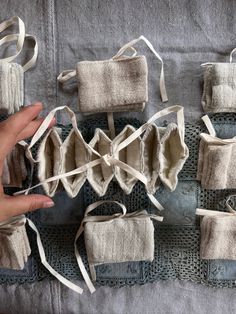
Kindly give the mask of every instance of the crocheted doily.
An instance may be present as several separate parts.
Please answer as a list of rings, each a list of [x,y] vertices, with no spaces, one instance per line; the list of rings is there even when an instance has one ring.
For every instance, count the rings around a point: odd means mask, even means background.
[[[155,228],[155,257],[153,262],[134,262],[97,266],[97,284],[121,287],[125,285],[141,284],[158,280],[173,279],[189,280],[214,286],[235,287],[236,273],[236,261],[221,260],[209,261],[199,260],[199,220],[195,214],[196,206],[216,210],[225,210],[225,200],[227,195],[235,191],[225,190],[221,191],[203,190],[196,180],[199,139],[199,134],[206,131],[205,126],[201,122],[197,124],[186,124],[186,135],[185,139],[190,151],[190,156],[186,162],[179,176],[179,182],[176,190],[172,193],[162,186],[155,195],[165,208],[164,217],[164,223],[154,222]],[[78,196],[72,200],[68,198],[64,192],[60,192],[56,197],[56,208],[38,211],[28,215],[38,227],[46,253],[47,259],[51,266],[64,276],[70,279],[82,279],[74,254],[74,238],[83,216],[84,209],[99,198],[88,183],[85,183]],[[47,277],[52,278],[48,272],[42,265],[40,261],[34,232],[28,229],[28,235],[31,243],[32,253],[24,270],[18,271],[0,269],[0,282],[15,283],[33,282]],[[149,212],[155,213],[156,209],[149,203],[143,184],[138,182],[130,195],[125,195],[114,180],[109,186],[108,192],[102,199],[118,200],[126,205],[129,212],[140,209],[145,209]],[[210,115],[219,137],[225,138],[233,137],[236,133],[236,114],[223,114]],[[87,120],[86,123],[81,123],[79,127],[87,143],[92,138],[95,128],[107,129],[106,120]],[[117,119],[115,123],[117,131],[121,130],[127,123],[139,128],[141,124],[137,119]],[[111,214],[118,209],[110,205],[103,208],[98,208],[94,214]],[[86,252],[82,235],[78,243],[80,253],[87,268]],[[64,139],[68,134],[71,128],[61,126]],[[37,176],[35,171],[35,184],[37,181]]]

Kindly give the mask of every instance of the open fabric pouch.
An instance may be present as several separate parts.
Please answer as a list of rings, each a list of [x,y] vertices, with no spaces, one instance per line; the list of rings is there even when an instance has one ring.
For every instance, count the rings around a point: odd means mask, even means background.
[[[202,99],[202,105],[205,112],[236,112],[236,64],[232,62],[233,53],[236,51],[236,48],[231,51],[230,57],[230,63],[216,63],[218,62],[211,63],[209,62],[201,65],[205,68],[204,77],[204,85]]]
[[[220,189],[232,189],[236,188],[236,170],[235,166],[236,150],[236,138],[228,139],[221,139],[217,137],[213,126],[208,116],[206,114],[202,119],[206,125],[207,128],[210,134],[202,133],[200,135],[201,139],[200,143],[198,165],[197,180],[200,180],[203,188],[215,190]]]
[[[95,266],[108,263],[118,263],[130,261],[153,261],[154,257],[154,227],[151,219],[162,221],[163,217],[148,214],[145,210],[135,211],[131,213],[126,213],[126,207],[122,204],[115,201],[98,201],[88,206],[85,212],[84,218],[77,233],[75,241],[75,253],[79,267],[91,293],[96,290],[95,289],[85,269],[76,244],[79,237],[84,231],[84,237],[87,255],[92,281],[96,281],[96,275]],[[122,213],[114,214],[110,216],[92,216],[88,214],[97,207],[107,203],[113,203],[118,205],[122,208]]]
[[[31,253],[31,251],[25,227],[26,219],[24,215],[20,215],[22,216],[17,216],[9,219],[0,223],[0,268],[7,268],[19,270],[23,269],[25,264],[28,259],[28,257]]]
[[[0,109],[4,109],[10,114],[11,114],[19,110],[20,107],[23,106],[24,96],[24,72],[25,72],[35,65],[37,59],[38,51],[38,47],[37,42],[35,37],[31,35],[25,34],[25,27],[23,21],[19,17],[15,16],[10,19],[5,21],[0,24],[0,32],[4,31],[7,28],[16,23],[18,23],[19,27],[19,33],[7,35],[0,40],[0,46],[6,43],[16,41],[17,43],[16,48],[17,52],[13,55],[2,59],[0,59]],[[19,64],[11,62],[21,53],[24,43],[25,39],[29,39],[34,41],[34,52],[32,57],[23,67]]]
[[[221,259],[236,260],[236,212],[231,206],[229,202],[231,198],[236,196],[236,195],[230,195],[226,201],[226,205],[229,211],[229,212],[216,211],[203,209],[197,209],[196,212],[197,215],[204,216],[201,220],[201,232],[200,255],[200,259]]]
[[[129,195],[137,181],[143,182],[146,188],[148,196],[155,205],[161,209],[153,196],[162,181],[172,192],[175,189],[178,181],[178,175],[188,157],[189,152],[184,140],[184,118],[183,107],[179,106],[172,106],[154,114],[149,120],[138,129],[128,125],[112,140],[100,129],[96,129],[94,137],[89,144],[85,142],[77,126],[76,118],[73,112],[67,107],[58,107],[51,111],[33,137],[27,149],[27,155],[30,160],[39,164],[38,171],[40,183],[36,186],[43,185],[45,191],[49,196],[53,196],[59,187],[59,180],[70,197],[75,197],[79,192],[84,183],[87,179],[98,195],[101,196],[105,194],[111,179],[115,178],[124,192]],[[31,149],[35,143],[39,140],[46,130],[56,112],[65,109],[71,119],[73,128],[68,136],[62,144],[61,140],[55,128],[49,131],[39,147],[37,160],[34,160],[31,153]],[[177,125],[173,123],[169,124],[166,128],[157,127],[154,121],[171,113],[177,113]]]
[[[150,42],[143,36],[131,41],[122,47],[114,57],[108,60],[94,61],[87,61],[77,62],[76,70],[70,70],[64,71],[58,76],[58,80],[62,83],[77,75],[78,89],[78,100],[79,110],[82,112],[94,113],[99,112],[111,112],[134,111],[143,111],[145,104],[148,100],[148,71],[146,59],[144,55],[136,56],[136,50],[132,47],[139,41],[143,40],[154,54],[161,62],[162,65],[160,77],[160,91],[163,102],[168,101],[165,87],[163,62],[161,57],[155,50]],[[123,54],[128,50],[134,51],[134,54],[130,56]]]

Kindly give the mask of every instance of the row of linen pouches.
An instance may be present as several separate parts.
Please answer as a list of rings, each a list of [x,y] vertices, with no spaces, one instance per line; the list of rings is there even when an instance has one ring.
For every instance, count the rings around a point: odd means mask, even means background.
[[[201,139],[200,142],[197,179],[200,181],[203,188],[213,190],[236,189],[236,172],[235,168],[236,146],[236,141],[235,137],[228,139],[222,139],[217,137],[214,127],[208,115],[204,115],[202,119],[206,126],[209,133],[204,133],[200,134]],[[221,259],[236,260],[235,231],[236,233],[235,211],[232,207],[235,195],[228,195],[226,202],[228,212],[202,209],[197,209],[196,214],[200,216],[201,237],[200,256],[203,259]],[[236,64],[232,62],[233,55],[236,49],[233,49],[230,55],[229,62],[220,63],[218,62],[209,62],[202,65],[205,69],[204,76],[204,85],[202,99],[202,104],[203,108],[206,113],[217,113],[236,112]]]
[[[37,42],[34,36],[26,34],[24,22],[19,17],[15,16],[10,19],[5,21],[0,24],[0,32],[2,32],[12,25],[17,24],[19,29],[18,33],[14,34],[8,34],[0,40],[0,46],[6,43],[16,42],[16,54],[0,59],[0,109],[2,113],[12,114],[17,111],[23,106],[24,94],[24,73],[32,67],[35,63],[37,58],[38,50]],[[6,221],[0,222],[0,268],[23,269],[26,261],[31,252],[28,238],[25,227],[26,219],[24,215],[14,217]],[[22,142],[16,144],[12,151],[8,155],[4,162],[2,177],[2,185],[5,187],[15,187],[22,188],[22,185],[27,176],[27,171],[25,157],[25,144]],[[29,61],[22,66],[20,64],[11,62],[22,52],[25,40],[30,40],[34,42],[34,50],[33,55]]]
[[[189,152],[184,140],[184,116],[183,107],[176,105],[159,111],[138,129],[128,124],[117,136],[114,127],[113,112],[143,110],[148,99],[147,76],[148,71],[146,57],[137,55],[133,47],[138,41],[143,40],[162,63],[160,79],[160,90],[163,102],[167,100],[164,78],[163,61],[151,44],[145,37],[141,36],[122,47],[116,55],[111,59],[103,61],[85,61],[77,63],[77,71],[71,70],[62,72],[57,79],[63,83],[77,74],[79,102],[81,112],[108,112],[109,132],[97,128],[93,139],[87,144],[78,128],[75,115],[69,107],[64,106],[53,109],[48,115],[33,137],[27,149],[27,154],[30,158],[32,163],[38,163],[39,184],[20,193],[26,192],[42,184],[47,195],[52,196],[63,186],[69,197],[75,197],[87,179],[99,196],[105,195],[110,181],[115,177],[124,192],[129,195],[138,180],[144,183],[148,195],[150,199],[159,210],[163,209],[153,195],[159,187],[161,182],[172,191],[176,188],[178,181],[178,175],[188,157]],[[88,215],[92,210],[103,203],[103,201],[90,205],[85,212],[85,216],[75,240],[75,254],[82,274],[91,292],[95,290],[82,261],[77,246],[77,239],[84,230],[86,248],[92,280],[96,281],[95,265],[119,262],[145,260],[152,261],[154,257],[154,230],[151,219],[162,221],[163,217],[149,214],[141,209],[127,215],[125,205],[115,202],[123,209],[123,214],[115,214],[111,216],[92,216]],[[37,161],[32,157],[31,149],[46,131],[52,118],[60,110],[64,110],[69,115],[73,127],[67,138],[62,143],[57,127],[50,129],[46,134],[39,147]],[[63,283],[78,293],[82,292],[79,287],[68,281],[55,271],[47,262],[38,231],[32,222],[28,220],[29,224],[37,233],[39,250],[42,262],[49,271]],[[159,127],[153,122],[171,113],[177,113],[177,124],[171,123],[165,128]],[[135,236],[133,249],[129,248],[130,235]],[[134,55],[128,56],[123,54],[128,50],[134,51]],[[114,238],[121,239],[117,243],[108,239]],[[104,232],[102,238],[100,233],[101,227]],[[112,256],[108,253],[113,252]]]

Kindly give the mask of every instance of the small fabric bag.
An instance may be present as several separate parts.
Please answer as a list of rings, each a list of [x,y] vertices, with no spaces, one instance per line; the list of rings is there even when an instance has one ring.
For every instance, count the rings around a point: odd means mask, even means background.
[[[80,269],[85,280],[91,292],[94,292],[94,287],[87,274],[77,248],[77,240],[84,231],[84,238],[91,276],[94,282],[96,279],[95,266],[108,263],[118,263],[130,261],[152,261],[154,258],[154,227],[151,219],[162,221],[163,217],[148,214],[145,210],[126,213],[126,209],[124,205],[115,201],[99,201],[92,204],[86,209],[84,217],[75,239],[75,252]],[[109,216],[90,216],[89,213],[97,207],[107,203],[113,203],[119,205],[122,209],[123,213]]]
[[[63,71],[58,77],[58,81],[62,83],[77,75],[78,89],[78,103],[80,111],[89,113],[104,112],[144,111],[145,104],[148,100],[148,89],[147,85],[148,77],[148,71],[146,59],[144,55],[136,56],[136,51],[132,46],[142,39],[161,62],[162,66],[160,80],[160,89],[163,102],[168,101],[165,87],[163,63],[162,59],[157,53],[151,44],[143,35],[137,38],[124,45],[112,59],[99,61],[87,61],[77,62],[76,71],[72,70]],[[131,56],[124,55],[125,52],[130,49],[135,53]]]
[[[9,219],[0,223],[0,268],[6,268],[20,270],[24,268],[24,266],[28,259],[28,257],[31,253],[31,251],[28,238],[25,227],[26,219],[24,215],[20,215]]]
[[[25,72],[35,65],[37,58],[38,52],[38,48],[37,41],[35,37],[31,35],[25,34],[25,26],[22,20],[19,17],[15,16],[10,19],[5,21],[0,24],[0,33],[6,29],[13,24],[18,23],[19,27],[19,34],[15,34],[7,35],[0,40],[0,46],[5,43],[15,41],[17,41],[17,52],[12,56],[4,58],[0,60],[0,109],[6,110],[10,114],[11,114],[19,110],[22,105],[23,107],[24,95],[24,72]],[[15,63],[10,63],[21,53],[24,43],[25,39],[29,39],[34,41],[34,51],[33,55],[29,61],[23,66],[19,64]]]
[[[236,64],[232,62],[233,53],[236,51],[236,49],[233,49],[230,55],[230,63],[206,63],[201,65],[205,68],[204,77],[204,85],[202,99],[202,105],[205,112],[236,112]]]
[[[228,139],[221,139],[217,137],[213,126],[208,116],[207,115],[202,118],[207,127],[210,134],[204,133],[200,134],[201,139],[199,149],[198,169],[197,176],[197,180],[200,180],[203,188],[208,189],[216,190],[221,189],[232,189],[236,188],[236,170],[235,166],[236,150],[236,138]]]
[[[148,100],[147,77],[147,64],[145,56],[136,56],[134,57],[101,61],[88,61],[78,62],[76,71],[77,75],[78,85],[79,109],[82,112],[111,112],[134,111],[143,111],[145,104]]]
[[[197,209],[196,212],[197,215],[204,216],[201,220],[201,232],[200,255],[200,259],[219,259],[236,260],[236,211],[230,206],[229,202],[231,198],[236,195],[230,195],[227,199],[226,204],[229,212],[216,211],[201,209]]]

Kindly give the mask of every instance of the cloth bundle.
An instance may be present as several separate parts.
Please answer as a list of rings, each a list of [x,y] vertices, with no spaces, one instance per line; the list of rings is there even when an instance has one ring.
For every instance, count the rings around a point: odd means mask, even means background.
[[[229,196],[226,203],[230,211],[231,212],[223,212],[208,210],[201,209],[197,209],[196,214],[201,216],[205,216],[201,219],[201,232],[200,255],[200,259],[221,259],[236,260],[236,213],[229,204],[229,201],[232,196]]]
[[[16,41],[17,43],[16,47],[17,51],[14,55],[4,58],[0,60],[0,108],[6,111],[11,114],[19,110],[20,107],[23,106],[24,96],[24,72],[33,67],[36,62],[38,52],[38,48],[36,38],[31,35],[25,34],[25,26],[22,20],[19,17],[15,16],[10,19],[5,21],[0,24],[0,33],[6,29],[17,22],[19,26],[19,34],[15,34],[7,35],[0,40],[0,46],[5,43]],[[23,66],[19,64],[15,63],[10,63],[21,53],[24,43],[25,39],[30,39],[34,41],[34,53],[31,59]]]
[[[95,62],[90,61],[78,62],[77,67],[78,92],[79,102],[79,110],[82,112],[111,112],[134,111],[143,111],[145,104],[148,100],[147,77],[147,64],[145,56],[135,56],[135,57],[116,60],[95,61]]]
[[[230,55],[230,63],[206,63],[202,65],[205,67],[204,78],[204,86],[202,98],[202,105],[205,112],[236,112],[236,64],[232,62],[232,58],[235,48]]]
[[[201,139],[200,143],[198,165],[197,180],[200,180],[203,188],[215,190],[220,189],[232,189],[236,188],[236,171],[235,167],[236,149],[236,139],[220,139],[216,137],[215,131],[211,122],[208,116],[205,116],[202,118],[205,123],[208,129],[210,134],[203,133],[200,135]]]
[[[26,180],[27,174],[27,170],[25,160],[25,148],[24,146],[20,144],[16,144],[10,153],[9,153],[4,161],[2,177],[2,185],[6,187],[15,187],[22,188],[23,184],[23,181]]]
[[[152,194],[156,192],[161,181],[171,190],[175,190],[178,180],[177,175],[182,168],[189,154],[188,149],[184,141],[184,122],[183,107],[179,106],[173,106],[158,112],[137,130],[128,124],[112,141],[102,129],[97,129],[93,138],[89,144],[85,142],[77,126],[76,119],[73,112],[67,107],[59,107],[51,111],[32,139],[28,149],[27,156],[31,155],[31,148],[36,143],[46,130],[47,127],[57,110],[65,109],[70,116],[73,127],[70,133],[63,143],[62,142],[56,128],[50,129],[44,138],[39,147],[37,160],[39,164],[38,171],[38,177],[45,190],[48,195],[53,196],[59,187],[61,182],[69,197],[75,197],[79,192],[86,179],[88,180],[98,195],[101,196],[105,194],[111,180],[114,176],[125,193],[129,194],[138,180],[145,184],[148,194]],[[176,112],[178,125],[171,123],[165,128],[159,128],[153,122],[157,119],[172,112]]]
[[[154,258],[154,227],[151,219],[162,221],[163,217],[148,214],[145,210],[137,211],[127,214],[126,209],[124,205],[115,201],[99,201],[92,204],[86,209],[84,217],[75,239],[75,252],[80,269],[85,280],[91,292],[95,290],[93,285],[89,278],[86,270],[85,269],[77,248],[77,240],[84,231],[84,238],[91,276],[94,282],[96,279],[96,275],[95,266],[108,263],[117,263],[131,261],[152,261]],[[112,216],[92,216],[88,214],[97,207],[107,203],[114,203],[122,207],[123,213],[111,215]]]
[[[146,58],[142,55],[136,56],[136,51],[132,46],[140,40],[144,41],[159,60],[161,61],[162,65],[160,80],[160,90],[163,101],[168,101],[165,88],[163,64],[162,58],[157,53],[149,41],[143,35],[137,39],[133,40],[122,47],[112,59],[100,61],[87,61],[77,62],[76,71],[72,70],[63,71],[57,78],[62,84],[76,75],[78,84],[78,105],[81,112],[93,113],[100,112],[112,112],[135,111],[143,111],[148,100],[148,70]],[[125,51],[129,49],[135,51],[132,56],[124,55]]]
[[[25,264],[28,259],[28,257],[31,253],[28,237],[26,232],[25,225],[26,219],[24,215],[11,218],[6,221],[0,223],[0,268],[7,268],[19,270],[23,269]]]

